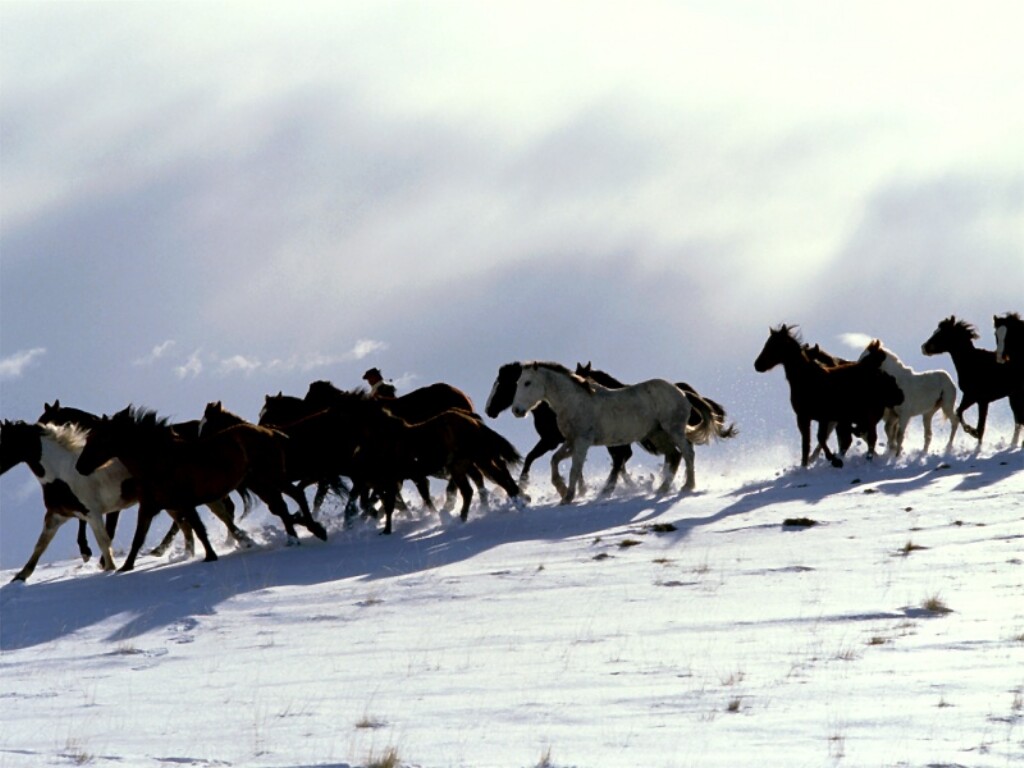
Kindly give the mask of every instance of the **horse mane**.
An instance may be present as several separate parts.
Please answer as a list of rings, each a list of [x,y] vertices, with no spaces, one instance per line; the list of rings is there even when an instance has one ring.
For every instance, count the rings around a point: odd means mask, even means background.
[[[524,365],[535,369],[544,368],[560,374],[563,374],[587,392],[592,394],[594,390],[591,382],[584,378],[578,375],[567,367],[557,362],[533,361]]]
[[[320,398],[338,399],[343,398],[368,399],[369,394],[368,390],[363,387],[358,387],[351,390],[344,390],[340,389],[327,380],[318,380],[311,383],[304,398],[307,402]]]
[[[979,335],[975,327],[970,323],[964,320],[957,320],[954,314],[949,317],[939,322],[939,330],[954,331],[964,333],[972,340],[978,339]]]
[[[71,452],[77,452],[83,450],[88,437],[89,431],[73,423],[59,424],[39,423],[40,436],[51,440],[62,448]]]
[[[131,404],[126,408],[110,418],[110,422],[130,423],[147,432],[159,432],[166,431],[169,435],[171,430],[168,417],[160,417],[155,410]]]
[[[783,334],[799,343],[803,343],[798,325],[789,325],[784,323],[774,328],[770,328],[770,334]]]

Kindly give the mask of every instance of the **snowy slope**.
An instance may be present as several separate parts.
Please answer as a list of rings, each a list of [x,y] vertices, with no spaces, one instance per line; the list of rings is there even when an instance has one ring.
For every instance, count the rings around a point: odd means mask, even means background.
[[[368,522],[289,549],[274,521],[258,512],[242,522],[262,542],[257,549],[235,552],[214,527],[220,562],[144,558],[135,574],[107,575],[75,561],[42,566],[28,584],[5,585],[0,593],[0,765],[199,766],[347,766],[394,763],[411,766],[1009,766],[1024,762],[1024,453],[1000,450],[891,464],[854,458],[846,468],[779,469],[774,454],[725,458],[713,448],[698,452],[698,494],[657,499],[638,489],[568,507],[558,506],[538,465],[528,509],[477,509],[467,524],[420,514],[396,518],[396,536],[382,538]],[[817,521],[811,528],[783,525],[796,517]]]

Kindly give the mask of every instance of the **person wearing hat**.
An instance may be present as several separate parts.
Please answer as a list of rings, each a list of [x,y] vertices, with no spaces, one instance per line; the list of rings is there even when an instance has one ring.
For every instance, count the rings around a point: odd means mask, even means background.
[[[384,380],[379,369],[375,367],[366,371],[362,377],[370,386],[370,390],[369,397],[376,399],[392,399],[396,397],[396,391],[394,385]]]

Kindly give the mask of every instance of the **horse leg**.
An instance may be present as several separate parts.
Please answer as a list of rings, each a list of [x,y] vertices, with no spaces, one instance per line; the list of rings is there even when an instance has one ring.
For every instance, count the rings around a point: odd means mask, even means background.
[[[950,424],[950,434],[944,452],[948,453],[952,451],[955,436],[961,421],[955,409],[955,392],[953,397],[944,397],[940,401],[940,407]]]
[[[133,570],[137,556],[145,542],[146,536],[152,521],[155,516],[160,510],[147,504],[140,503],[139,508],[136,527],[130,552],[124,563],[120,569],[120,572],[128,572]]]
[[[392,517],[395,505],[397,490],[397,485],[390,483],[385,483],[383,488],[380,492],[380,494],[385,513],[385,526],[381,533],[383,535],[390,535],[392,532]]]
[[[587,453],[590,443],[586,441],[578,438],[574,440],[570,449],[571,455],[571,466],[568,484],[568,494],[562,498],[562,504],[568,504],[573,501],[575,494],[575,490],[582,481],[583,471]]]
[[[986,423],[989,403],[986,401],[978,401],[978,419],[977,436],[978,442],[977,449],[980,450],[982,444]]]
[[[45,514],[43,527],[30,558],[19,572],[13,577],[11,581],[26,581],[35,569],[38,561],[46,549],[59,528],[69,518],[59,513],[48,509]]]
[[[529,474],[532,463],[538,458],[548,452],[556,449],[563,441],[550,437],[542,436],[534,447],[527,455],[524,460],[518,483],[521,489],[525,489],[529,481]]]
[[[959,406],[956,408],[956,415],[960,425],[967,434],[979,440],[978,430],[970,425],[964,418],[964,412],[976,402],[973,398],[969,398],[964,395]],[[979,411],[980,413],[980,404]]]
[[[233,539],[239,544],[246,548],[254,547],[254,542],[248,534],[237,526],[234,521],[234,513],[235,507],[234,503],[228,495],[222,499],[206,505],[214,515],[225,525]]]
[[[91,549],[89,546],[86,533],[87,527],[87,523],[83,520],[79,520],[78,525],[77,542],[80,554],[84,562],[88,562],[92,555]]]
[[[170,528],[158,545],[148,553],[152,556],[158,557],[163,555],[169,547],[180,529],[181,528],[176,518]]]
[[[798,415],[797,420],[798,427],[801,437],[801,466],[806,468],[809,464],[810,458],[810,435],[811,419],[807,417]],[[815,455],[815,459],[818,452],[816,448]]]
[[[101,552],[100,565],[101,569],[105,571],[111,571],[115,568],[113,551],[111,538],[104,524],[101,513],[89,512],[86,517],[86,521],[91,528],[97,544]]]
[[[921,414],[922,424],[924,435],[924,440],[923,444],[922,455],[926,455],[929,451],[933,433],[932,426],[933,417],[938,408],[938,402],[932,408]]]
[[[818,445],[824,453],[826,458],[833,466],[838,468],[843,466],[843,462],[841,458],[830,450],[827,444],[827,440],[831,430],[831,425],[826,422],[819,422],[819,426],[817,432]]]
[[[424,504],[431,513],[438,514],[430,493],[429,480],[424,476],[413,478],[413,483],[421,497]],[[452,482],[450,478],[449,487]]]
[[[289,546],[298,545],[300,542],[293,524],[293,516],[289,512],[280,492],[272,492],[268,490],[263,490],[259,491],[252,489],[256,494],[267,506],[270,512],[279,518],[282,522],[285,528],[287,536],[287,542]]]
[[[609,454],[612,459],[612,467],[605,484],[600,493],[600,496],[607,496],[615,489],[618,477],[621,475],[625,479],[629,479],[625,471],[625,464],[632,455],[632,449],[630,445],[624,445],[622,446],[609,446],[607,449]]]
[[[281,490],[298,504],[300,511],[299,522],[305,526],[313,535],[322,540],[327,540],[327,534],[325,528],[313,518],[304,493],[287,482],[281,483]]]
[[[472,484],[469,481],[465,473],[460,469],[452,471],[452,479],[456,484],[462,496],[462,507],[460,513],[460,519],[464,522],[468,520],[468,516],[473,494]]]
[[[179,512],[185,522],[198,536],[204,548],[205,554],[204,561],[209,562],[216,561],[218,557],[210,542],[206,528],[195,507],[190,507],[179,511]]]
[[[559,465],[561,461],[570,456],[573,452],[572,445],[567,442],[563,442],[559,448],[553,454],[551,460],[551,481],[562,498],[562,503],[569,503],[566,499],[568,494],[570,502],[571,500],[570,490],[566,485],[559,473]],[[575,485],[571,491],[575,492]]]
[[[474,464],[471,464],[466,467],[466,473],[477,489],[481,505],[485,508],[489,508],[490,504],[488,491],[484,483],[484,478],[481,469]]]
[[[523,495],[524,495],[510,474],[505,464],[497,460],[493,460],[480,468],[486,476],[505,491],[509,498],[519,503]]]

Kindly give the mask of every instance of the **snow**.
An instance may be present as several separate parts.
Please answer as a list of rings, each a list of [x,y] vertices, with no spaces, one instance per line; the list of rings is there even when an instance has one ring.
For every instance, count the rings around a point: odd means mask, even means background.
[[[242,521],[260,545],[235,551],[216,520],[209,525],[222,559],[209,564],[183,556],[143,557],[134,574],[100,574],[94,564],[69,561],[41,565],[30,582],[0,589],[0,766],[364,766],[394,758],[402,766],[1007,766],[1024,764],[1024,455],[996,443],[982,452],[871,462],[855,455],[844,469],[791,467],[794,444],[775,450],[719,445],[697,450],[698,493],[657,498],[642,488],[658,465],[636,466],[642,485],[601,501],[593,497],[602,475],[596,465],[587,473],[592,493],[572,507],[559,506],[541,464],[533,472],[531,505],[518,511],[495,495],[493,509],[475,507],[467,524],[418,510],[397,517],[394,537],[378,536],[372,520],[344,529],[332,508],[331,537],[287,547],[280,527],[261,509]],[[783,525],[804,517],[814,526]]]

